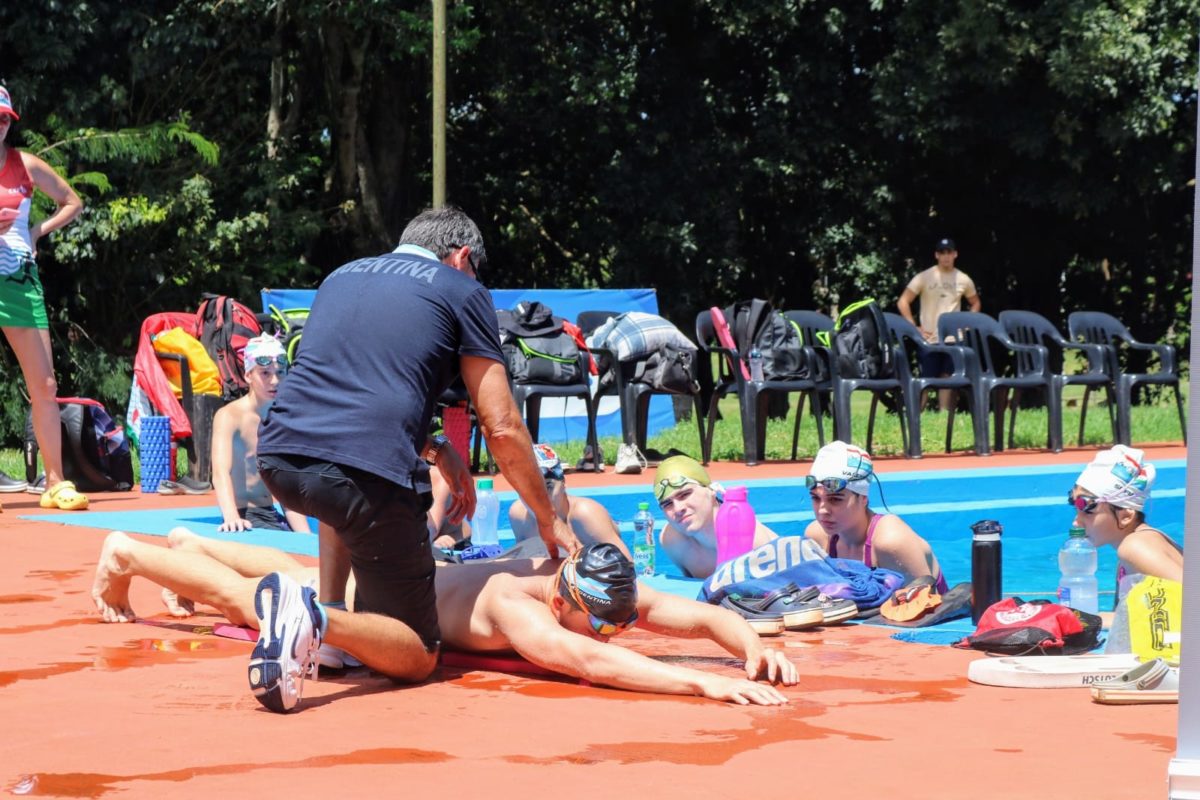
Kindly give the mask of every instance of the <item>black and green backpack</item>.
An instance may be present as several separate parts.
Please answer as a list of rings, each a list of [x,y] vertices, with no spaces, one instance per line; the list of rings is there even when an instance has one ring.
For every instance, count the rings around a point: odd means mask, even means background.
[[[835,374],[843,378],[858,378],[879,379],[892,378],[895,374],[894,353],[891,343],[891,335],[882,311],[872,297],[851,304],[840,312],[836,320],[832,334],[827,333],[820,337],[827,338],[832,352]]]
[[[763,370],[766,380],[790,380],[811,378],[811,370],[799,327],[773,308],[768,301],[760,299],[740,300],[722,311],[724,315],[742,360],[748,359],[751,349],[758,349],[763,357]]]
[[[563,331],[563,319],[553,316],[549,308],[537,301],[519,303],[511,310],[497,310],[500,339],[508,370],[514,383],[543,383],[561,385],[577,384],[584,381],[580,363],[580,350],[574,339]]]
[[[294,364],[298,353],[304,326],[311,310],[307,308],[298,308],[280,309],[272,304],[268,306],[273,325],[288,358],[289,363]]]

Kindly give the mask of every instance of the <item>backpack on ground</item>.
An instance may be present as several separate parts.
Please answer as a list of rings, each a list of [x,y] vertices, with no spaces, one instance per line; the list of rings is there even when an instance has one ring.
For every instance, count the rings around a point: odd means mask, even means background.
[[[895,376],[894,351],[891,345],[891,335],[882,311],[874,299],[869,298],[849,305],[839,314],[829,341],[836,374],[843,378],[885,379]]]
[[[274,329],[274,333],[279,340],[288,358],[289,364],[294,364],[298,354],[304,326],[310,314],[310,308],[298,308],[280,309],[273,305],[269,305],[268,309]]]
[[[261,327],[254,313],[243,304],[227,296],[204,293],[196,314],[200,331],[200,340],[217,366],[222,386],[222,397],[227,400],[235,399],[245,394],[248,390],[242,363],[241,354],[249,339],[261,334]]]
[[[115,423],[102,404],[95,400],[84,398],[58,398],[61,421],[61,450],[63,478],[74,482],[79,491],[129,491],[133,484],[132,460],[128,441],[123,428]],[[35,472],[38,449],[30,411],[27,415],[25,437],[26,469],[29,481],[34,480],[31,471]]]
[[[760,299],[738,301],[722,311],[729,325],[737,348],[743,362],[747,361],[751,350],[757,348],[762,355],[764,377],[768,380],[809,379],[811,371],[799,327],[773,308],[769,302]]]
[[[549,308],[539,301],[519,302],[511,311],[497,310],[501,344],[509,373],[515,383],[543,383],[559,385],[577,384],[585,381],[580,366],[580,350],[575,340],[563,330],[563,319],[553,316]]]

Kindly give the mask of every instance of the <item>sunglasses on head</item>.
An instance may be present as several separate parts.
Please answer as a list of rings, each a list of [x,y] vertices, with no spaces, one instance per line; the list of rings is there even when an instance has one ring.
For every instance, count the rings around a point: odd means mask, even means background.
[[[1068,504],[1084,514],[1090,514],[1094,513],[1098,505],[1102,501],[1097,497],[1079,494],[1078,495],[1068,492]]]
[[[266,355],[255,356],[252,363],[256,366],[265,368],[270,366],[274,363],[280,368],[286,370],[288,366],[288,362],[287,355],[281,355],[274,357]]]
[[[846,489],[850,481],[844,478],[828,478],[818,479],[814,476],[810,475],[805,478],[806,487],[810,490],[820,486],[830,493],[840,493]]]

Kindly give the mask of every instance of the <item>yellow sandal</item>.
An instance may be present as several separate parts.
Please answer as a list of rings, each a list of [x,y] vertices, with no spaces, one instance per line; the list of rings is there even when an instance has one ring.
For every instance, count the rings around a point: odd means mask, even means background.
[[[39,504],[43,509],[57,508],[63,510],[86,510],[89,503],[87,496],[78,492],[72,481],[61,481],[41,494]]]

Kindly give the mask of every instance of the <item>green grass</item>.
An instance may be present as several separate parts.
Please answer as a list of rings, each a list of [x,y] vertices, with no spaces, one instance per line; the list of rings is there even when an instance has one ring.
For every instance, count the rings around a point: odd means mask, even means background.
[[[1135,406],[1131,411],[1134,442],[1181,442],[1182,438],[1173,399],[1169,396],[1152,405]],[[712,459],[722,461],[741,461],[743,453],[737,399],[731,396],[721,400],[722,419],[718,420],[714,433]],[[695,420],[688,419],[649,438],[648,447],[665,453],[673,448],[700,458],[700,449]],[[1046,409],[1042,407],[1021,409],[1017,413],[1014,447],[1044,448],[1046,444]],[[874,455],[903,455],[903,450],[898,416],[887,413],[881,406],[877,412],[872,450]],[[768,460],[790,460],[795,398],[786,420],[769,420],[765,455]],[[1086,424],[1084,445],[1104,446],[1111,443],[1107,411],[1093,393]],[[928,454],[943,452],[946,426],[946,414],[926,411],[922,416],[921,434],[923,451]],[[1083,394],[1082,387],[1068,387],[1063,415],[1064,445],[1074,446],[1077,440],[1080,412],[1078,406]],[[865,445],[870,394],[858,391],[852,399],[853,440]],[[811,459],[819,447],[815,423],[806,403],[806,413],[801,425],[797,454],[800,459]],[[971,416],[963,411],[955,416],[952,451],[972,453]],[[23,453],[18,449],[0,447],[0,469],[12,476],[24,476]],[[582,455],[585,443],[579,440],[565,443],[553,442],[564,464],[574,464]],[[611,436],[601,438],[601,447],[607,464],[614,464],[620,438]],[[826,442],[833,438],[832,417],[825,417]],[[179,474],[186,474],[186,455],[179,451]],[[135,452],[134,459],[135,482],[140,477],[140,465]]]
[[[1135,406],[1132,410],[1132,429],[1135,442],[1182,442],[1182,437],[1172,396],[1153,405]],[[737,398],[729,395],[720,402],[721,417],[713,431],[712,460],[741,461],[743,453]],[[1014,437],[1014,448],[1046,448],[1047,411],[1044,407],[1018,409]],[[665,453],[674,448],[699,458],[700,448],[695,421],[688,419],[649,438],[648,447]],[[880,407],[877,411],[872,447],[874,455],[903,455],[899,418]],[[767,460],[790,460],[795,404],[794,398],[786,420],[768,420],[766,455]],[[1083,444],[1101,446],[1112,444],[1107,409],[1093,392],[1088,411]],[[922,416],[921,429],[922,451],[927,454],[943,453],[947,414],[926,411]],[[1064,446],[1076,446],[1083,387],[1068,387],[1063,412]],[[852,398],[852,432],[855,443],[865,444],[870,402],[870,393],[857,391]],[[799,459],[811,459],[819,447],[815,421],[807,404],[801,424],[797,453]],[[952,451],[971,453],[974,445],[970,415],[964,411],[955,415]],[[584,445],[581,440],[554,445],[564,462],[572,464],[581,457]],[[613,465],[621,439],[611,435],[600,440],[606,463]],[[824,422],[826,441],[833,439],[833,420],[827,415]],[[1185,386],[1184,393],[1185,410],[1187,401]]]

